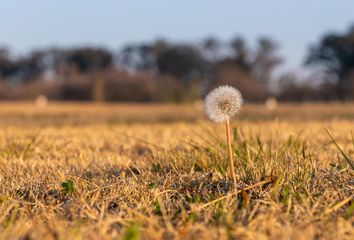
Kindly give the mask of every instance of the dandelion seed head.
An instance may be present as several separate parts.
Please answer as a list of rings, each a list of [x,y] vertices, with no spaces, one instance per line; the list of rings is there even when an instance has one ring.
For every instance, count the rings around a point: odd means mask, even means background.
[[[41,108],[46,106],[48,103],[48,98],[44,95],[39,95],[35,100],[35,102],[36,106]]]
[[[232,87],[228,86],[221,86],[211,91],[206,97],[205,100],[205,109],[206,113],[210,119],[216,122],[224,122],[227,118],[232,119],[239,111],[243,102],[241,94],[238,90]]]
[[[278,104],[277,99],[271,97],[267,99],[265,103],[265,105],[268,111],[274,111],[277,107]]]

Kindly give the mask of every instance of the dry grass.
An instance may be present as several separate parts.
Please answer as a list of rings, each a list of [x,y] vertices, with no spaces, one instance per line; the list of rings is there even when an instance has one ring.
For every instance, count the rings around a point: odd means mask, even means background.
[[[354,129],[354,105],[283,105],[275,112],[267,112],[262,106],[247,105],[241,113],[241,119],[232,124],[234,153],[238,189],[245,189],[233,196],[228,172],[228,159],[224,136],[224,126],[205,121],[201,105],[179,106],[155,105],[124,105],[54,104],[40,110],[28,103],[3,103],[0,112],[1,135],[0,140],[0,239],[140,239],[354,239],[354,172],[326,132],[326,127],[347,156],[353,158],[354,144],[351,134]]]

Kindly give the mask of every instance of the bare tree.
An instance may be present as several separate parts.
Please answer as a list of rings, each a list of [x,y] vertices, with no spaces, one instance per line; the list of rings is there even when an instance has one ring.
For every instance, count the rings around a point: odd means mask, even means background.
[[[276,51],[277,49],[277,45],[272,39],[264,37],[259,39],[258,43],[258,47],[253,64],[252,70],[254,78],[260,83],[265,85],[267,86],[270,82],[271,77],[272,73],[276,66],[277,66],[282,62],[281,58],[277,56]]]

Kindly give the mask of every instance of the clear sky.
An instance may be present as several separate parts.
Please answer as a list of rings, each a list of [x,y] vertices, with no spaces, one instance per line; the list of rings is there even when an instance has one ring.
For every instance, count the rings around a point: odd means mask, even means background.
[[[254,44],[258,36],[272,36],[280,45],[280,53],[287,63],[281,68],[299,70],[309,45],[318,41],[321,36],[329,31],[342,32],[346,31],[350,25],[354,23],[354,0],[245,0],[241,1],[233,0],[180,0],[176,1],[168,0],[128,0],[124,1],[116,0],[62,0],[58,1],[50,0],[0,0],[0,46],[7,46],[16,53],[25,53],[35,48],[54,46],[97,45],[108,47],[113,50],[118,49],[128,42],[150,41],[160,36],[175,41],[198,41],[205,37],[212,35],[226,41],[238,34],[242,35],[249,42]]]

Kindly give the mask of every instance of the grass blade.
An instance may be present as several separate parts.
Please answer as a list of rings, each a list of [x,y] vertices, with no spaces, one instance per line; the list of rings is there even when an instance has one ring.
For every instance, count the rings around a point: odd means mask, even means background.
[[[335,140],[332,136],[327,129],[325,129],[328,135],[329,135],[333,142],[341,153],[345,159],[349,164],[354,171],[354,164],[352,160],[347,156],[339,146]]]

